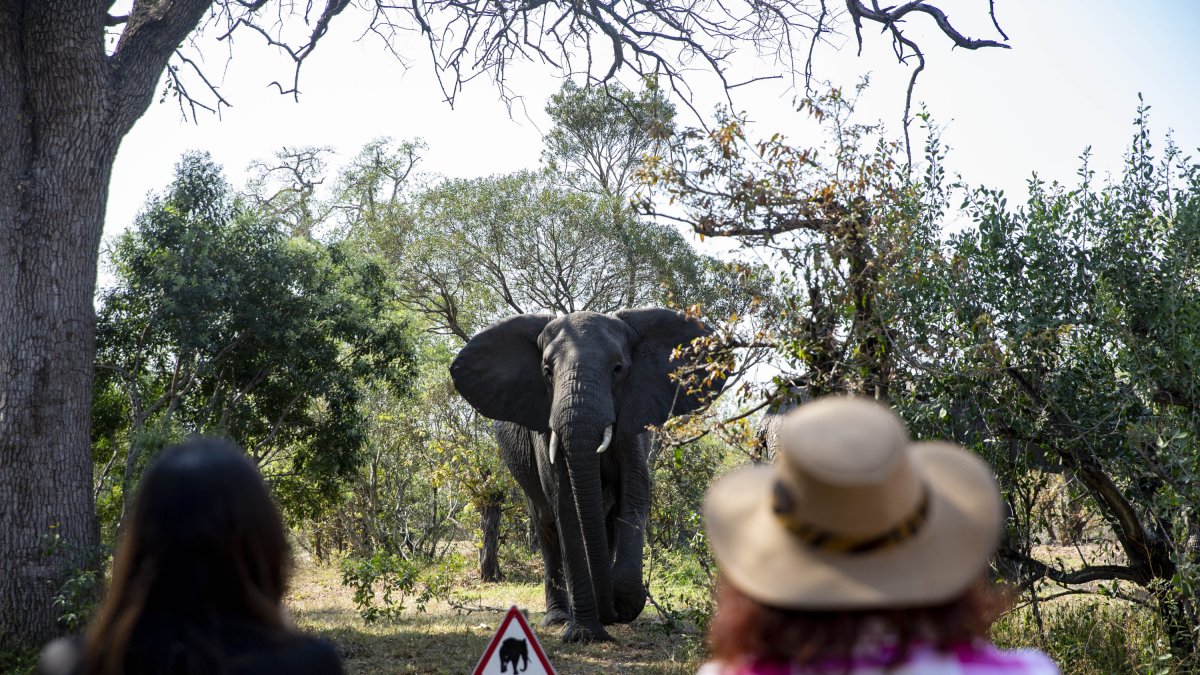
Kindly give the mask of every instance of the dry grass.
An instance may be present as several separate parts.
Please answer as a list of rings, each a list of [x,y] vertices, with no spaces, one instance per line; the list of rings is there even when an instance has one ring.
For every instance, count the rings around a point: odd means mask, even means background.
[[[1170,675],[1195,672],[1194,668],[1175,659],[1170,653],[1167,639],[1152,609],[1121,601],[1097,596],[1070,596],[1042,604],[1039,617],[1027,606],[1005,616],[993,627],[992,638],[1001,647],[1030,647],[1044,650],[1067,675],[1098,675],[1146,673],[1156,675]]]
[[[353,606],[351,592],[341,585],[339,568],[301,559],[287,603],[298,625],[335,643],[343,655],[350,674],[415,673],[468,673],[475,666],[508,606],[514,604],[527,609],[531,623],[553,665],[561,673],[694,673],[705,655],[699,635],[666,632],[657,611],[650,605],[636,623],[608,627],[616,642],[596,645],[567,645],[559,639],[561,628],[540,629],[544,607],[541,583],[536,581],[538,570],[510,569],[532,583],[482,584],[473,579],[463,579],[453,594],[460,606],[495,608],[471,612],[442,602],[431,604],[424,613],[409,607],[398,622],[365,625]],[[1118,600],[1090,595],[1061,597],[1041,605],[1040,622],[1027,606],[1006,616],[996,625],[993,636],[999,646],[1043,648],[1070,675],[1098,675],[1102,673],[1182,673],[1190,670],[1170,658],[1164,636],[1151,610]],[[1045,547],[1038,555],[1071,566],[1084,562],[1109,562],[1107,552],[1090,547]],[[1054,588],[1047,584],[1040,595],[1053,596]],[[655,589],[663,597],[677,588]],[[1138,595],[1138,589],[1122,588],[1131,595]]]
[[[1146,590],[1125,582],[1095,582],[1070,589],[1077,592],[1085,589],[1089,594],[1075,594],[1047,580],[1037,586],[1040,601],[1036,608],[1025,598],[993,627],[992,639],[1002,647],[1028,647],[1044,650],[1068,675],[1094,675],[1148,673],[1158,675],[1192,672],[1191,668],[1171,656],[1167,637],[1153,608]],[[1115,545],[1086,543],[1078,545],[1042,545],[1035,547],[1034,557],[1065,569],[1078,569],[1087,565],[1128,564]]]
[[[287,604],[298,626],[332,641],[342,653],[350,675],[394,673],[470,673],[503,617],[503,611],[462,611],[442,602],[430,605],[424,614],[410,608],[399,622],[366,625],[354,610],[350,591],[342,586],[337,568],[303,561],[297,570]],[[545,610],[541,584],[472,584],[455,590],[455,596],[465,606],[505,608],[513,604],[528,609],[530,621],[553,666],[560,674],[623,673],[694,674],[704,653],[699,636],[665,632],[655,610],[650,606],[635,623],[608,627],[616,642],[592,645],[564,645],[559,636],[561,628],[543,629],[538,626]]]

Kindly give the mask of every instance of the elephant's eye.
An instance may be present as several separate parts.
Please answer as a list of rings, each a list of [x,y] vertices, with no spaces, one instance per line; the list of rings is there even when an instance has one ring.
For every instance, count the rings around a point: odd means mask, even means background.
[[[552,367],[548,364],[543,364],[543,372],[544,376],[548,379],[552,379]]]
[[[618,363],[613,366],[613,372],[614,376],[619,376],[624,371],[623,364]]]

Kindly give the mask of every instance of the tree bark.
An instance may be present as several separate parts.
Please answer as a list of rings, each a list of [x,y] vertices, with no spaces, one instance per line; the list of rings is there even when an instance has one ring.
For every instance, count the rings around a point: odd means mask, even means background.
[[[84,564],[99,542],[91,487],[90,412],[94,342],[93,296],[107,187],[117,145],[103,118],[106,94],[103,43],[89,35],[86,23],[66,9],[31,2],[0,14],[0,258],[0,452],[0,644],[34,645],[52,636],[57,623],[52,598],[67,576]],[[93,6],[97,25],[104,12]]]
[[[501,515],[503,502],[502,498],[489,498],[480,505],[482,536],[482,546],[479,559],[481,581],[486,582],[499,582],[501,577],[498,554],[500,534]]]
[[[135,4],[117,49],[110,58],[105,51],[106,0],[7,0],[0,3],[0,648],[37,646],[56,633],[58,615],[52,599],[65,580],[88,561],[98,544],[90,434],[94,347],[94,296],[97,262],[110,176],[120,140],[149,104],[169,55],[199,20],[211,0],[176,0]]]

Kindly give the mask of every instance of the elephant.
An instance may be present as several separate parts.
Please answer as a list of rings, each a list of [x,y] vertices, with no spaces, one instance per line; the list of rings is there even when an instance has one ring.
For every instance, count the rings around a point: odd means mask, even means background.
[[[501,673],[507,672],[507,666],[511,664],[513,673],[522,672],[526,670],[528,666],[528,646],[526,640],[518,638],[507,638],[501,644],[499,649],[500,667]],[[519,672],[517,666],[518,660],[523,662]]]
[[[480,414],[493,420],[501,456],[525,494],[545,567],[546,614],[542,626],[565,624],[564,642],[612,640],[603,625],[630,622],[640,615],[646,601],[643,574],[644,529],[650,507],[649,425],[661,425],[670,416],[694,411],[719,391],[724,381],[715,375],[699,386],[683,387],[671,375],[684,364],[672,357],[677,348],[712,332],[705,325],[681,312],[658,308],[637,308],[606,314],[582,311],[563,315],[523,314],[503,319],[473,336],[449,367],[455,387]]]

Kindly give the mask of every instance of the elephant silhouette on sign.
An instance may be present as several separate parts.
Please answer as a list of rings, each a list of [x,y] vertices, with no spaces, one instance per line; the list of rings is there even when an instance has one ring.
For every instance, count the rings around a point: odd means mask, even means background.
[[[526,670],[528,665],[528,652],[526,640],[518,638],[508,638],[503,641],[499,649],[500,661],[500,668],[502,673],[507,672],[507,664],[511,664],[513,673],[522,672]],[[517,666],[518,659],[523,661],[520,671],[518,671]]]

